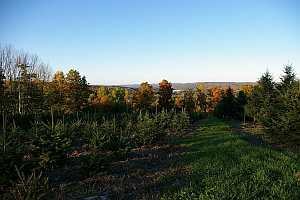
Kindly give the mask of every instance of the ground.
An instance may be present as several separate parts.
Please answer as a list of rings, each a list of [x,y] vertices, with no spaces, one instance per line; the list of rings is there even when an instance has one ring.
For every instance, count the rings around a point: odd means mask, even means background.
[[[209,118],[202,121],[185,136],[164,143],[131,150],[124,160],[111,163],[108,171],[100,173],[77,183],[62,186],[61,195],[68,199],[74,198],[89,199],[205,199],[209,200],[216,199],[300,199],[300,158],[298,153],[287,151],[283,149],[274,148],[256,137],[248,134],[231,122],[227,122],[213,118]]]

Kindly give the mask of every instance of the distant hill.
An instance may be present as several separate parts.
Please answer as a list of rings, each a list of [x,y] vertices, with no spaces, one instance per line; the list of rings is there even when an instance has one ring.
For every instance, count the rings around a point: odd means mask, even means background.
[[[214,87],[220,87],[224,88],[224,89],[229,87],[229,86],[234,89],[238,89],[243,85],[254,85],[257,83],[255,82],[196,82],[192,83],[172,83],[173,89],[178,90],[184,90],[191,89],[195,89],[197,84],[203,84],[206,90]],[[110,88],[117,87],[121,87],[126,88],[130,90],[134,90],[140,86],[140,84],[130,84],[126,85],[102,85],[106,87],[112,87]],[[158,89],[159,85],[160,84],[158,84],[156,83],[151,85],[156,89]],[[95,89],[100,86],[98,85],[91,85],[92,89]]]
[[[243,85],[254,85],[257,83],[253,82],[197,82],[193,83],[172,83],[173,88],[177,90],[184,90],[191,89],[195,89],[198,84],[203,84],[205,88],[206,89],[210,89],[217,86],[225,89],[226,88],[230,87],[234,89],[238,89]],[[157,84],[153,87],[158,87],[158,84]]]

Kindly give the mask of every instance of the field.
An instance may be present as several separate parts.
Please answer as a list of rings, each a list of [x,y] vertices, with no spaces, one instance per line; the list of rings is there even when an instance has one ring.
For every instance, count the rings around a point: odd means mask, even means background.
[[[111,87],[103,86],[92,91],[85,77],[72,68],[66,75],[59,71],[54,74],[52,80],[27,78],[36,75],[32,70],[41,70],[40,65],[36,68],[23,64],[3,73],[1,84],[0,106],[1,110],[0,139],[0,192],[3,198],[20,200],[29,199],[59,199],[216,199],[299,199],[300,192],[299,188],[300,170],[299,156],[300,104],[300,82],[296,76],[291,65],[286,65],[280,83],[275,82],[269,72],[264,73],[255,85],[240,85],[239,89],[230,87],[226,89],[217,86],[208,89],[205,85],[199,84],[193,89],[175,91],[171,82],[162,79],[157,89],[147,82],[143,82],[134,90],[122,87]],[[20,77],[5,78],[17,71]],[[2,52],[11,52],[9,48],[5,48]],[[12,62],[19,61],[12,58]]]
[[[160,0],[144,1],[74,1],[0,0],[1,14],[0,51],[0,200],[206,200],[258,200],[262,199],[279,200],[300,200],[300,76],[299,1],[292,0],[278,1],[263,0],[259,1]]]
[[[210,117],[193,125],[184,135],[157,143],[130,150],[123,158],[109,163],[109,170],[99,173],[79,182],[71,182],[64,184],[59,193],[66,199],[90,198],[95,199],[99,198],[106,199],[216,199],[299,199],[300,191],[300,167],[299,154],[276,148],[256,137],[243,132],[238,126],[238,121],[225,121]]]
[[[190,169],[190,176],[185,178],[185,186],[173,187],[170,191],[166,193],[163,199],[299,199],[300,192],[299,183],[299,172],[300,168],[299,155],[283,150],[276,150],[257,139],[252,136],[243,134],[232,128],[231,123],[215,119],[207,119],[202,121],[191,138],[184,139],[177,141],[177,144],[188,149],[188,151],[183,153],[181,162],[183,166]],[[174,180],[175,177],[169,176],[163,178],[167,181]]]

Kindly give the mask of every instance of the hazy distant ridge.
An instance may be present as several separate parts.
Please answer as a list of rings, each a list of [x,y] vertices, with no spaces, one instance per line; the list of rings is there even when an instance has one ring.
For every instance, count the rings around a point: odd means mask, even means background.
[[[254,85],[257,83],[255,82],[194,82],[192,83],[172,83],[173,88],[177,90],[184,90],[191,89],[195,89],[197,84],[202,84],[204,85],[206,89],[210,89],[210,88],[218,86],[224,88],[232,87],[233,89],[237,89],[241,87],[243,85]],[[135,89],[139,87],[141,85],[139,84],[129,84],[125,85],[106,85],[104,86],[111,87],[118,87],[131,88]],[[151,85],[155,88],[158,88],[160,84],[156,83]],[[91,87],[96,87],[100,85],[94,85]]]
[[[257,83],[253,82],[196,82],[192,83],[172,83],[173,88],[177,90],[184,90],[191,89],[195,89],[197,84],[203,84],[205,87],[207,89],[218,86],[224,88],[230,87],[235,88],[239,88],[243,85],[254,85]],[[131,84],[127,85],[120,85],[124,87],[134,88],[138,88],[139,86],[139,84]],[[152,84],[154,88],[158,88],[159,86],[159,84],[155,83],[157,84]]]

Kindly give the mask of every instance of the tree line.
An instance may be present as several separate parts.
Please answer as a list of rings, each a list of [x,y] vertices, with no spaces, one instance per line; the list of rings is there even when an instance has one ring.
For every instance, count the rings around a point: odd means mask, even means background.
[[[247,107],[246,105],[247,114],[252,117],[253,121],[262,124],[268,132],[281,135],[286,135],[288,138],[288,135],[293,136],[300,133],[300,82],[297,78],[292,65],[286,65],[283,70],[283,74],[280,78],[280,82],[275,82],[272,76],[268,71],[262,75],[257,84],[254,88],[248,100]]]
[[[297,138],[297,136],[300,132],[300,82],[296,75],[292,65],[284,65],[283,73],[280,78],[280,81],[276,82],[269,71],[265,72],[259,79],[255,86],[244,90],[238,91],[235,95],[233,90],[229,87],[226,91],[221,92],[221,97],[218,101],[213,112],[217,116],[223,118],[232,118],[250,121],[257,125],[261,125],[268,134],[269,132],[272,136],[279,137],[292,140]]]
[[[230,88],[224,90],[220,87],[216,87],[206,90],[202,84],[197,85],[196,90],[188,90],[174,93],[171,82],[164,80],[160,81],[158,89],[154,89],[152,85],[146,82],[140,84],[139,88],[132,90],[120,87],[100,87],[95,91],[91,90],[85,77],[80,75],[78,71],[71,69],[65,74],[59,70],[51,76],[51,71],[48,65],[42,62],[38,56],[16,50],[10,46],[0,47],[0,81],[1,107],[2,115],[17,115],[40,114],[52,112],[66,114],[66,115],[87,110],[92,111],[110,112],[143,111],[158,112],[162,110],[171,110],[184,111],[190,113],[212,113],[217,116],[224,118],[251,119],[255,122],[261,123],[268,129],[272,131],[293,132],[297,131],[299,124],[299,82],[291,65],[285,66],[280,82],[275,82],[269,72],[264,73],[255,86],[247,85],[242,86],[237,92]]]
[[[120,87],[108,88],[110,87],[100,87],[95,91],[91,90],[85,77],[80,74],[77,70],[71,69],[65,75],[62,71],[57,71],[52,75],[49,66],[41,61],[37,56],[18,51],[9,46],[0,49],[0,66],[1,108],[2,114],[7,116],[26,115],[35,115],[46,114],[51,112],[64,114],[66,115],[84,111],[122,112],[129,111],[143,111],[158,112],[162,110],[172,110],[185,111],[189,113],[198,112],[212,112],[215,108],[220,100],[224,92],[220,87],[215,87],[205,92],[204,85],[199,84],[195,90],[182,91],[177,93],[173,92],[172,84],[166,80],[160,81],[158,89],[154,89],[152,85],[146,82],[140,84],[140,87],[135,90],[131,90]]]

